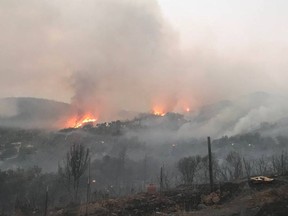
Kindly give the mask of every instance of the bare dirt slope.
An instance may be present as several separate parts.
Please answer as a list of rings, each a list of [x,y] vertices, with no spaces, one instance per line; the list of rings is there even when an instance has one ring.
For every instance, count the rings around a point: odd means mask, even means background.
[[[88,215],[95,216],[155,216],[159,215],[182,216],[266,216],[288,216],[288,185],[285,179],[278,178],[275,182],[271,184],[254,186],[250,187],[247,183],[226,183],[221,188],[221,192],[217,191],[211,195],[205,188],[200,189],[193,187],[185,186],[172,190],[161,193],[153,194],[148,194],[144,193],[121,198],[104,200],[89,204],[87,209]],[[76,216],[85,215],[86,211],[86,204],[78,207],[74,206],[69,208],[56,211],[51,211],[49,215],[62,216],[67,215]]]

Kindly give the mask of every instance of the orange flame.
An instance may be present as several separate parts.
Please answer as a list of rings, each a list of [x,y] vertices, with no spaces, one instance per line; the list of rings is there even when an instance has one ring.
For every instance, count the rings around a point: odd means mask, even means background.
[[[157,116],[165,116],[166,112],[163,110],[165,109],[159,106],[155,106],[153,109],[153,114]]]
[[[79,128],[84,126],[88,124],[95,124],[93,123],[97,122],[97,118],[93,117],[95,116],[91,114],[86,114],[84,115],[83,115],[79,117],[80,116],[75,116],[71,118],[67,121],[66,126],[68,128]]]

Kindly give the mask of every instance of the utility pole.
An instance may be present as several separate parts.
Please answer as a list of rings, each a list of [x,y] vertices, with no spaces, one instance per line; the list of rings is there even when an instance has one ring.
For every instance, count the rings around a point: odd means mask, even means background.
[[[160,192],[164,191],[163,190],[163,166],[161,166],[160,171]]]
[[[45,202],[44,215],[45,216],[47,215],[48,203],[48,194],[49,188],[47,185],[45,197]]]
[[[87,186],[86,201],[86,210],[85,215],[87,216],[88,214],[88,207],[90,195],[90,182],[91,184],[90,179],[90,167],[91,159],[89,156],[88,169],[88,173]]]
[[[281,158],[281,174],[283,177],[284,173],[284,155],[282,151]]]
[[[143,174],[144,186],[146,186],[147,172],[147,154],[145,154],[144,161],[144,167]]]
[[[208,139],[208,149],[209,165],[209,170],[210,186],[210,190],[212,194],[213,191],[213,173],[212,160],[211,145],[211,140],[209,136]]]

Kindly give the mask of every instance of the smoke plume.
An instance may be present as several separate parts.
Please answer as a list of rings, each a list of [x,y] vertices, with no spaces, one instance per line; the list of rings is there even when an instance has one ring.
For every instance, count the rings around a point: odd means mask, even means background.
[[[252,46],[245,44],[238,50],[232,48],[227,52],[216,48],[217,43],[212,33],[182,49],[179,34],[167,21],[163,15],[160,7],[156,0],[89,0],[85,1],[75,0],[65,0],[61,1],[51,0],[25,0],[11,0],[0,2],[0,26],[2,30],[0,42],[1,49],[0,56],[0,69],[4,74],[0,81],[1,89],[1,96],[26,96],[48,98],[67,102],[71,102],[76,112],[92,112],[103,120],[117,119],[119,111],[126,110],[141,112],[151,111],[155,107],[161,107],[165,112],[172,111],[180,112],[188,108],[193,111],[204,104],[209,104],[223,98],[230,98],[240,94],[247,94],[251,92],[260,90],[269,91],[279,91],[288,90],[285,84],[287,63],[284,58],[288,54],[278,43],[273,47],[260,41],[251,41]],[[194,31],[198,31],[196,25]]]

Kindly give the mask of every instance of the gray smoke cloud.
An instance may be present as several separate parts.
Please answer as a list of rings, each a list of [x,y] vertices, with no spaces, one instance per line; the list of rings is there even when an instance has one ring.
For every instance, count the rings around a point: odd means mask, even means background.
[[[204,137],[208,134],[215,138],[220,138],[223,136],[231,136],[253,132],[258,132],[262,134],[267,134],[271,136],[275,136],[282,135],[286,136],[287,134],[282,132],[287,128],[287,114],[288,110],[287,97],[286,95],[274,95],[261,92],[259,92],[252,94],[243,96],[230,101],[223,101],[203,108],[189,117],[190,121],[182,126],[177,133],[177,138],[186,137],[197,137],[199,138]]]
[[[61,1],[51,0],[11,0],[0,2],[0,26],[2,30],[0,41],[1,96],[28,96],[41,97],[71,102],[76,110],[91,111],[96,113],[104,120],[116,119],[120,110],[149,111],[156,105],[165,111],[178,111],[182,112],[184,108],[189,107],[194,110],[204,104],[212,103],[223,98],[230,98],[235,95],[244,94],[258,90],[273,91],[287,91],[285,86],[287,62],[283,56],[287,56],[287,50],[281,48],[280,43],[273,46],[255,40],[252,46],[244,46],[242,51],[231,50],[227,53],[219,52],[209,36],[187,48],[183,49],[179,47],[179,34],[167,23],[162,14],[161,9],[156,0],[89,0],[85,1],[77,0],[65,0]]]
[[[177,94],[175,86],[177,80],[173,79],[176,62],[174,58],[177,54],[177,44],[176,36],[162,18],[159,6],[155,1],[120,1],[111,0],[107,1],[98,1],[90,5],[94,15],[90,17],[92,24],[88,27],[90,32],[86,37],[84,41],[82,37],[80,43],[85,43],[81,47],[77,55],[83,55],[89,58],[89,62],[85,62],[81,67],[82,71],[73,73],[73,80],[76,93],[72,100],[74,104],[88,110],[94,109],[99,110],[102,117],[107,118],[121,109],[128,109],[146,111],[155,103],[164,104],[165,109],[172,110],[177,103]],[[81,56],[75,58],[75,63]],[[75,64],[75,68],[80,67]],[[90,52],[88,56],[85,53]]]

